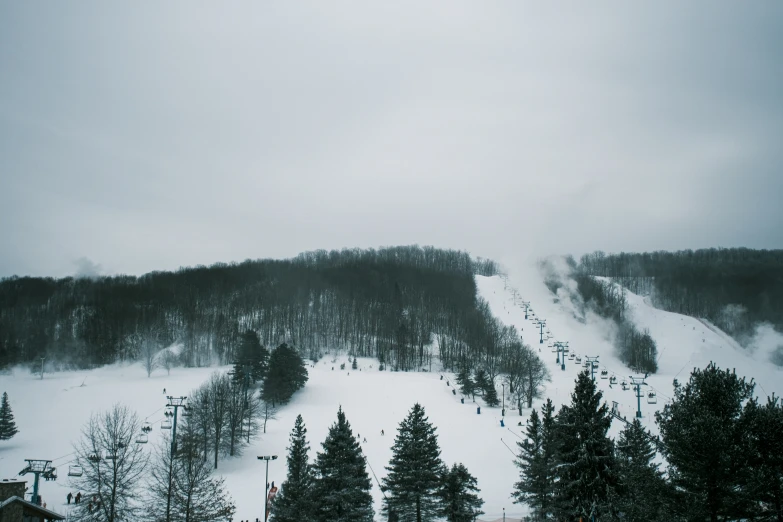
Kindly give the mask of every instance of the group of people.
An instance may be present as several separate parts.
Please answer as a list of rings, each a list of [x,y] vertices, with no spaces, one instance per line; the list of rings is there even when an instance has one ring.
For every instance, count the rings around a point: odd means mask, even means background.
[[[100,502],[96,494],[88,503],[87,508],[87,512],[91,513],[99,508]],[[68,503],[70,506],[72,499],[74,502],[74,504],[80,504],[82,499],[82,495],[80,491],[74,496],[70,491],[66,497]]]

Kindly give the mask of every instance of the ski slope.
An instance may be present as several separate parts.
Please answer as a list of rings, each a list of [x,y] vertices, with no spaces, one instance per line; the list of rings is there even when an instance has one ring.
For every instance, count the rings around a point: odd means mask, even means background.
[[[265,467],[255,456],[277,454],[280,459],[269,464],[269,479],[279,484],[286,476],[285,460],[288,437],[297,414],[303,414],[313,459],[341,404],[355,432],[360,434],[364,451],[371,469],[377,521],[381,519],[382,494],[375,479],[384,477],[397,426],[415,402],[421,403],[436,427],[445,463],[463,462],[476,477],[485,503],[483,520],[500,520],[504,507],[508,522],[527,514],[527,508],[511,503],[510,492],[519,475],[512,454],[530,410],[524,410],[522,418],[507,402],[506,428],[500,428],[500,408],[487,408],[479,398],[480,416],[471,400],[453,393],[453,375],[436,373],[406,373],[378,372],[376,360],[359,359],[359,370],[351,370],[347,356],[330,354],[308,369],[311,380],[268,424],[267,432],[249,445],[241,457],[221,459],[217,473],[223,475],[238,509],[234,521],[261,518]],[[7,390],[20,432],[13,440],[0,442],[0,479],[12,479],[25,466],[24,458],[52,459],[60,477],[57,482],[41,482],[41,494],[50,509],[66,513],[65,497],[69,491],[66,468],[73,457],[72,445],[92,412],[106,409],[118,401],[127,404],[154,427],[147,450],[159,441],[165,403],[164,386],[169,395],[187,395],[214,371],[225,371],[229,368],[174,368],[170,376],[160,369],[149,378],[139,364],[109,366],[92,370],[45,374],[43,381],[23,370],[0,376],[0,392]],[[582,323],[573,315],[574,305],[562,295],[553,296],[534,267],[511,274],[506,282],[499,277],[476,277],[479,292],[503,323],[516,325],[527,343],[540,348],[553,376],[545,392],[558,406],[569,401],[576,374],[581,368],[569,360],[563,372],[555,362],[555,355],[540,340],[530,320],[525,320],[523,309],[514,303],[512,284],[520,298],[530,302],[537,316],[545,320],[555,340],[568,341],[573,352],[582,355],[596,355],[610,375],[618,375],[618,385],[609,390],[608,380],[597,379],[607,401],[618,401],[620,413],[632,420],[637,402],[631,391],[621,391],[619,381],[631,374],[612,353],[610,324],[591,315]],[[658,404],[642,403],[643,420],[653,432],[657,432],[652,415],[672,394],[672,379],[685,380],[693,367],[704,367],[710,360],[756,378],[758,394],[783,393],[783,371],[753,359],[713,327],[692,318],[660,311],[648,306],[640,296],[627,295],[639,328],[648,328],[658,344],[660,372],[648,378],[649,388],[658,392]],[[613,422],[612,435],[619,433],[622,423]],[[338,369],[344,361],[347,370]]]

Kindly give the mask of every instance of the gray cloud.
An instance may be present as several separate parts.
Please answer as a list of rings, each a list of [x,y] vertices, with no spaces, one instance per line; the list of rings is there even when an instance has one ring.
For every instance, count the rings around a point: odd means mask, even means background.
[[[250,3],[139,2],[127,7],[97,2],[70,4],[7,3],[0,6],[0,236],[0,273],[68,275],[77,256],[99,260],[107,273],[136,273],[220,260],[288,256],[310,249],[418,243],[465,249],[485,257],[572,252],[693,248],[707,246],[781,247],[783,175],[779,138],[783,133],[783,54],[780,39],[783,5],[768,2],[741,6],[728,2],[665,2],[642,6],[610,2],[589,5],[445,2],[376,4],[354,2],[261,4]]]

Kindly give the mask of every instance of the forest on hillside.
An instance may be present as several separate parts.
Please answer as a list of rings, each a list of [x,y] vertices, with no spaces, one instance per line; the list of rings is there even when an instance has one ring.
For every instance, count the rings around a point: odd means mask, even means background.
[[[606,277],[635,293],[649,296],[656,307],[669,311],[707,319],[743,343],[752,335],[755,325],[761,322],[769,322],[779,331],[783,331],[783,250],[756,250],[744,248],[712,248],[692,251],[607,254],[599,251],[582,256],[577,268],[578,272],[585,275]]]
[[[341,348],[356,356],[374,356],[391,369],[408,370],[428,366],[436,343],[446,368],[478,362],[491,367],[509,343],[520,341],[515,332],[501,326],[492,316],[487,305],[477,297],[474,274],[493,275],[499,270],[492,261],[471,258],[467,253],[430,247],[407,246],[370,250],[314,251],[286,260],[258,260],[181,269],[175,272],[154,272],[138,277],[124,275],[94,278],[47,278],[13,277],[0,280],[0,367],[44,360],[55,368],[82,367],[141,359],[143,355],[180,342],[179,363],[189,366],[233,363],[243,333],[253,329],[266,347],[288,341],[307,357],[316,358],[329,348]]]

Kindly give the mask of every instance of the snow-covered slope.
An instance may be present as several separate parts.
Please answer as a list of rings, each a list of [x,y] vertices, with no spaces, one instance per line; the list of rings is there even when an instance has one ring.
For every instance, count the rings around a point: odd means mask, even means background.
[[[487,513],[482,520],[498,520],[506,512],[508,522],[528,512],[525,508],[511,503],[510,492],[519,475],[512,454],[529,411],[522,415],[508,407],[505,427],[500,427],[500,408],[481,407],[481,415],[468,397],[462,405],[459,393],[453,394],[453,376],[434,373],[404,373],[378,372],[376,360],[359,360],[360,371],[338,369],[348,357],[329,355],[310,368],[310,381],[268,426],[268,432],[246,449],[242,457],[221,460],[218,472],[226,477],[228,488],[238,507],[235,520],[261,518],[264,466],[255,456],[275,453],[281,458],[270,465],[270,479],[279,483],[286,474],[285,459],[288,436],[297,414],[304,415],[313,458],[341,404],[355,432],[368,440],[361,445],[378,480],[384,476],[397,426],[414,402],[420,402],[437,428],[445,462],[463,462],[477,478]],[[68,489],[67,472],[73,445],[90,414],[122,401],[154,425],[149,447],[158,440],[165,402],[163,387],[172,395],[187,395],[217,369],[174,369],[169,377],[161,369],[148,378],[139,364],[45,375],[43,381],[25,371],[0,376],[0,391],[8,391],[20,432],[13,440],[0,442],[0,478],[14,478],[23,467],[25,458],[53,459],[61,479],[41,484],[42,495],[49,507],[64,513]],[[545,343],[538,344],[539,335],[512,297],[512,284],[521,298],[530,302],[537,316],[546,320],[555,340],[568,341],[574,353],[600,357],[601,367],[618,378],[618,384],[609,390],[609,380],[598,380],[607,401],[618,401],[620,413],[632,419],[637,403],[631,391],[622,391],[619,382],[631,374],[614,355],[610,341],[611,325],[596,316],[588,316],[584,322],[575,319],[573,304],[561,295],[556,299],[543,283],[535,267],[512,273],[507,282],[498,277],[476,277],[480,294],[504,323],[516,325],[527,343],[540,347],[553,376],[545,392],[558,406],[568,401],[579,366],[569,359],[563,372]],[[628,294],[629,303],[639,327],[648,328],[660,348],[659,373],[648,378],[649,388],[658,392],[658,403],[652,406],[642,399],[643,420],[653,432],[657,432],[652,415],[671,395],[673,377],[686,380],[692,367],[704,367],[710,360],[757,379],[759,396],[771,393],[783,394],[783,371],[755,360],[714,327],[692,318],[664,312],[648,306],[641,297]],[[382,495],[373,477],[376,517],[379,521]],[[611,430],[615,434],[622,429],[618,420]]]

